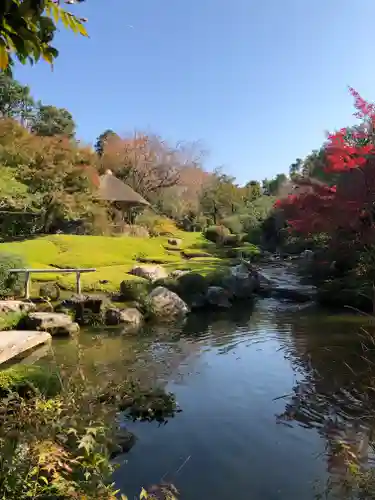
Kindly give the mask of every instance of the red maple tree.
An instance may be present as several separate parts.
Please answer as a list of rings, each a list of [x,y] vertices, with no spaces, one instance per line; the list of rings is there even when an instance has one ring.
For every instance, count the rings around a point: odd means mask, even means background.
[[[361,125],[356,128],[344,128],[334,133],[329,135],[325,145],[326,157],[326,172],[339,174],[337,185],[333,186],[308,178],[304,178],[299,181],[300,188],[299,193],[277,201],[275,207],[283,211],[289,226],[289,230],[306,235],[313,235],[319,233],[325,233],[335,240],[342,237],[343,233],[350,236],[353,242],[370,243],[375,243],[374,205],[375,201],[375,105],[367,102],[351,87],[350,92],[354,98],[356,111],[355,116],[361,120]]]

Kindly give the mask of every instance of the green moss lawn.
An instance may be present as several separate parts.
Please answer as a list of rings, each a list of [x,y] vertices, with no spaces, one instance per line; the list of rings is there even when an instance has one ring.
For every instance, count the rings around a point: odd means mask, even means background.
[[[51,281],[58,283],[61,288],[71,291],[75,290],[75,274],[59,274],[59,268],[77,268],[81,267],[96,268],[97,272],[82,274],[82,291],[87,292],[118,292],[121,281],[139,279],[127,273],[135,264],[141,262],[160,263],[169,271],[180,269],[189,269],[205,275],[229,264],[229,260],[222,257],[215,245],[204,238],[201,233],[192,233],[178,232],[175,237],[181,238],[183,242],[180,248],[176,249],[168,245],[168,237],[146,238],[129,237],[125,236],[115,237],[67,235],[52,235],[19,242],[0,243],[0,251],[14,253],[22,256],[26,261],[29,267],[36,268],[56,269],[56,273],[40,274],[32,275],[33,288],[42,282]],[[258,249],[253,247],[254,253]]]

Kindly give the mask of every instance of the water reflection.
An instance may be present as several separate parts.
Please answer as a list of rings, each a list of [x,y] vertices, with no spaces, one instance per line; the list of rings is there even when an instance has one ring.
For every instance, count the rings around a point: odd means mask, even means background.
[[[307,429],[315,428],[326,441],[327,467],[329,472],[336,474],[345,472],[347,468],[347,453],[365,467],[373,465],[374,458],[375,400],[375,361],[374,324],[365,317],[342,316],[329,317],[317,314],[300,318],[292,323],[291,337],[286,350],[287,355],[295,369],[299,371],[301,377],[292,389],[293,394],[288,399],[284,413],[277,416],[279,422],[289,423],[294,422]]]
[[[317,479],[326,480],[328,473],[340,471],[343,465],[334,452],[337,443],[342,440],[349,443],[365,463],[372,459],[375,400],[372,381],[375,374],[375,366],[364,362],[362,349],[372,349],[370,341],[355,335],[363,324],[358,319],[337,317],[312,307],[303,308],[271,299],[261,299],[253,304],[244,303],[230,311],[208,313],[190,316],[184,324],[172,328],[168,326],[152,327],[135,336],[124,335],[118,330],[107,332],[83,332],[79,340],[82,361],[93,375],[105,377],[109,370],[119,377],[157,378],[170,391],[174,392],[184,412],[160,428],[152,424],[129,424],[139,439],[130,453],[122,457],[124,463],[116,473],[115,478],[119,488],[131,498],[139,491],[139,486],[157,483],[162,479],[175,483],[185,499],[213,498],[223,500],[238,497],[267,500],[314,499],[313,483]],[[76,364],[77,346],[70,342],[55,343],[54,357],[65,364]],[[375,331],[371,323],[366,329]]]

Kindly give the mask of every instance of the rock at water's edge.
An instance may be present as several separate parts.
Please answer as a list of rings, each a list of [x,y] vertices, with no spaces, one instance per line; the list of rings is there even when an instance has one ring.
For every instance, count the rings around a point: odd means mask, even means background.
[[[147,302],[149,308],[149,312],[152,317],[165,320],[169,320],[185,316],[189,311],[187,304],[175,293],[162,286],[158,286],[148,295]]]
[[[143,321],[143,317],[141,313],[138,309],[134,308],[130,308],[122,310],[117,308],[108,308],[105,313],[105,321],[106,325],[113,326],[121,324],[127,325],[131,327],[140,327]]]
[[[66,336],[73,335],[79,332],[79,325],[73,321],[71,317],[66,314],[43,312],[31,312],[21,322],[23,329],[28,330],[40,330],[49,332],[51,335],[62,336]]]

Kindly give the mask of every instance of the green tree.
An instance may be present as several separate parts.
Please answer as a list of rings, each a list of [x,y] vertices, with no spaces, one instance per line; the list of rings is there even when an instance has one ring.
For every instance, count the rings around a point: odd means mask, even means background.
[[[58,50],[52,45],[56,30],[56,24],[60,20],[65,27],[76,33],[87,36],[84,25],[85,19],[80,19],[61,7],[59,1],[51,0],[2,0],[0,4],[0,70],[10,73],[14,62],[13,55],[23,64],[29,63],[33,64],[42,58],[51,64],[58,55]],[[65,0],[66,4],[78,3],[84,0]]]
[[[294,163],[291,164],[289,168],[289,174],[291,179],[293,179],[299,176],[302,172],[303,164],[303,160],[299,158],[297,158]]]
[[[41,211],[43,231],[47,232],[59,220],[80,218],[92,213],[95,203],[93,192],[94,188],[93,181],[88,173],[87,165],[92,165],[94,160],[90,151],[77,146],[64,137],[31,137],[33,149],[33,153],[28,166],[24,166],[18,173],[20,180],[28,186],[29,193],[35,197],[34,205]]]
[[[35,105],[34,100],[30,94],[30,89],[28,86],[24,86],[12,78],[3,73],[0,73],[0,117],[18,119],[23,123],[24,123],[33,116]]]
[[[109,139],[114,137],[118,137],[118,136],[113,130],[109,129],[108,129],[103,132],[103,133],[99,135],[94,146],[95,150],[100,158],[103,154],[105,145]]]
[[[50,136],[63,135],[69,137],[74,137],[76,125],[70,112],[64,108],[59,108],[49,105],[43,105],[40,103],[31,128],[32,132],[41,136]]]
[[[204,215],[211,219],[213,224],[218,224],[222,219],[238,212],[245,204],[242,189],[237,186],[234,182],[234,178],[222,173],[218,170],[217,170],[208,184],[204,188],[200,197],[200,204]]]

